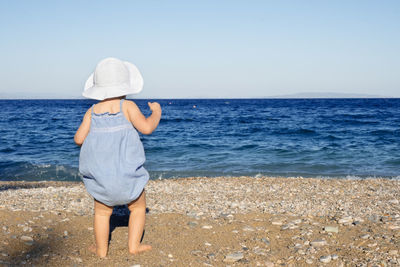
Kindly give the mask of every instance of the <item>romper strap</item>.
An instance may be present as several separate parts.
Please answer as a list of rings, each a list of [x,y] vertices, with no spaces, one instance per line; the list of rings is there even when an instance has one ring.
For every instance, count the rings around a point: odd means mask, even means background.
[[[91,113],[93,116],[94,110],[94,105],[96,104],[93,104],[91,108]]]
[[[122,114],[122,104],[125,99],[123,97],[120,101],[120,111]]]

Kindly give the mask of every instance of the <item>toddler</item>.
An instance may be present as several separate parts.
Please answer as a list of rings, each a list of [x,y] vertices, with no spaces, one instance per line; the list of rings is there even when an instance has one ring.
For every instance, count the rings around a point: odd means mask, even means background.
[[[130,213],[128,231],[128,245],[130,253],[135,254],[152,249],[150,245],[140,243],[144,228],[146,207],[145,192],[144,188],[149,179],[149,174],[143,166],[145,159],[145,155],[142,143],[136,130],[144,134],[151,134],[158,126],[161,116],[161,107],[157,102],[147,103],[153,114],[147,118],[143,115],[137,105],[132,101],[125,99],[126,95],[139,93],[143,87],[143,80],[141,74],[133,64],[113,58],[106,58],[98,63],[94,72],[86,82],[83,96],[101,101],[87,110],[82,122],[74,137],[75,143],[81,147],[79,161],[79,171],[83,175],[82,179],[88,192],[94,199],[94,225],[95,245],[89,249],[100,257],[106,257],[108,249],[109,227],[110,217],[114,206],[127,204]]]

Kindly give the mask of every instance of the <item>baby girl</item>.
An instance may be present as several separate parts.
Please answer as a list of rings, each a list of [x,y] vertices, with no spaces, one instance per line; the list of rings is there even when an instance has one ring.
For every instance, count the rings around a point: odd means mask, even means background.
[[[106,257],[108,250],[110,217],[114,206],[127,204],[130,213],[128,229],[128,245],[130,253],[135,254],[152,249],[150,245],[140,244],[145,222],[146,204],[144,188],[149,179],[149,174],[143,166],[145,159],[144,149],[137,131],[143,134],[151,134],[158,126],[161,116],[161,107],[157,102],[147,103],[152,112],[151,116],[146,118],[134,102],[126,99],[126,95],[139,93],[143,87],[143,80],[141,74],[133,64],[113,58],[106,58],[98,63],[94,72],[88,79],[85,85],[83,96],[101,101],[89,108],[84,115],[83,120],[74,137],[75,143],[80,146],[79,170],[83,177],[83,181],[88,192],[94,199],[94,225],[95,245],[89,249],[100,257]]]

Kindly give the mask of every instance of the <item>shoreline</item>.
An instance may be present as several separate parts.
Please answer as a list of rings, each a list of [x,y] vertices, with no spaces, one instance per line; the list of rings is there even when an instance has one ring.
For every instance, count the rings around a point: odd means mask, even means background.
[[[256,179],[260,178],[283,179],[306,179],[329,180],[374,180],[378,179],[389,180],[400,180],[400,175],[377,176],[365,175],[352,175],[348,174],[338,175],[319,175],[315,174],[305,175],[300,174],[298,175],[286,175],[264,174],[243,174],[235,175],[237,174],[227,175],[207,175],[185,176],[163,176],[163,174],[151,174],[150,172],[150,177],[149,181],[167,180],[192,179],[203,179],[201,178],[213,179],[217,178],[218,179],[225,178],[223,179],[238,178],[252,178]],[[22,184],[24,183],[29,184],[54,183],[55,185],[81,183],[82,181],[82,177],[79,178],[79,180],[70,179],[62,180],[44,180],[26,179],[26,180],[18,178],[18,180],[8,178],[1,180],[0,176],[0,186],[3,184]],[[152,177],[158,177],[156,178],[150,178]]]
[[[4,218],[0,230],[0,239],[4,240],[0,245],[0,264],[34,264],[51,266],[61,259],[68,263],[80,266],[108,265],[131,266],[136,263],[145,266],[158,264],[175,266],[182,265],[216,266],[227,264],[238,266],[313,266],[328,263],[340,266],[359,264],[400,264],[400,180],[376,178],[355,180],[351,179],[288,178],[268,177],[198,177],[150,180],[145,189],[148,210],[144,241],[153,245],[153,252],[133,257],[128,255],[126,245],[126,229],[127,209],[121,206],[114,209],[113,217],[121,221],[113,233],[108,260],[100,260],[86,252],[81,245],[93,239],[92,227],[93,201],[86,191],[82,182],[45,181],[35,182],[0,181],[0,215]],[[64,248],[60,253],[50,247],[46,253],[32,249],[48,238],[58,240],[57,247]],[[61,229],[59,233],[48,233],[48,228]],[[23,236],[27,236],[33,241],[22,241]],[[16,257],[17,251],[25,257]]]
[[[339,213],[353,212],[356,216],[357,211],[351,207],[365,208],[363,214],[381,211],[384,205],[382,201],[387,200],[397,204],[400,199],[400,180],[376,178],[358,180],[348,179],[332,179],[291,177],[287,178],[275,177],[242,177],[203,177],[172,178],[149,181],[145,188],[147,196],[147,204],[152,211],[157,213],[166,212],[176,212],[184,214],[192,206],[190,201],[194,200],[194,207],[203,206],[202,209],[209,211],[213,218],[217,215],[208,205],[213,204],[215,209],[221,209],[229,207],[229,212],[246,212],[253,211],[275,213],[294,213],[299,216],[315,211],[327,216],[327,210],[321,208],[327,206],[326,202],[331,202],[331,212],[334,204],[339,207],[341,202],[346,201],[342,212],[340,208],[336,209]],[[73,205],[66,209],[67,212],[76,212],[84,204],[77,204],[73,198],[79,196],[81,203],[89,204],[92,200],[81,181],[0,181],[0,208],[4,208],[8,205],[25,211],[30,210],[30,205],[41,206],[46,210],[49,200],[53,202],[53,208],[61,209],[65,201],[64,197],[42,198],[46,195],[68,194]],[[304,207],[323,201],[326,204],[314,206],[314,211]],[[386,205],[384,209],[388,212],[399,212],[390,205]],[[168,207],[159,206],[164,202],[176,203]],[[17,200],[21,200],[21,197],[25,197],[26,203],[13,203]],[[381,205],[367,208],[368,203],[378,203]],[[281,207],[276,208],[275,204],[280,201]],[[9,194],[10,190],[21,194]],[[358,202],[353,199],[361,199],[365,202]],[[334,198],[340,199],[338,204]],[[86,215],[90,211],[85,209]],[[292,203],[290,205],[282,203]]]

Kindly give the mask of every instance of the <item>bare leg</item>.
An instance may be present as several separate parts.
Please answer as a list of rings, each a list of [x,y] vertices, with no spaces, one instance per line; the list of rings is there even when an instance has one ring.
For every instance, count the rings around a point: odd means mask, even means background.
[[[109,228],[110,222],[110,217],[112,213],[113,208],[95,200],[94,203],[94,208],[95,212],[94,219],[94,230],[96,245],[93,249],[93,247],[89,248],[92,252],[96,253],[99,257],[103,258],[106,257],[108,250]]]
[[[152,249],[151,245],[140,244],[140,240],[143,233],[145,222],[146,205],[145,194],[144,189],[139,197],[139,198],[135,200],[128,204],[128,209],[129,207],[130,213],[128,231],[128,242],[129,252],[132,254],[137,254]]]

